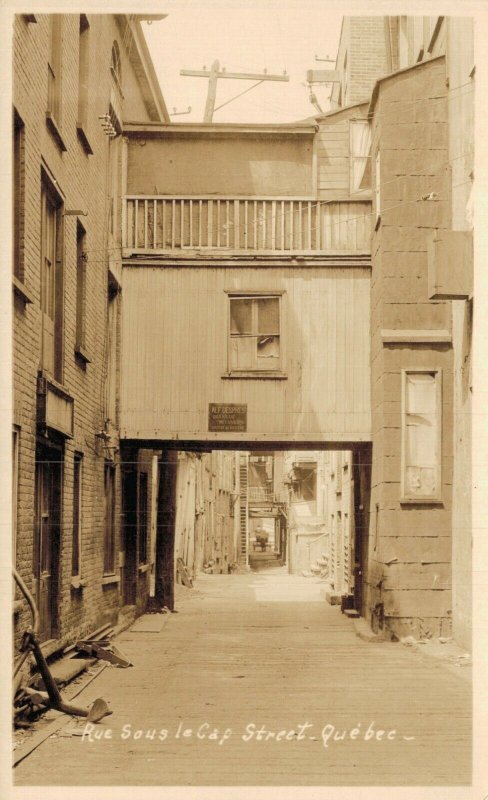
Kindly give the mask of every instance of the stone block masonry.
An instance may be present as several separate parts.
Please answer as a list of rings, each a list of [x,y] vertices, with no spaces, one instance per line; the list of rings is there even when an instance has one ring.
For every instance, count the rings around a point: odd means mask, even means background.
[[[452,614],[451,582],[452,386],[452,350],[449,340],[438,344],[422,339],[421,331],[451,331],[450,305],[445,302],[429,303],[427,293],[427,236],[432,229],[449,227],[449,183],[446,123],[447,107],[444,60],[440,58],[380,81],[372,122],[372,157],[379,151],[379,207],[375,208],[377,222],[372,244],[372,376],[373,450],[369,568],[367,578],[367,617],[376,629],[383,627],[392,636],[444,635],[450,630]],[[407,370],[439,370],[441,377],[440,413],[442,432],[440,459],[441,481],[440,496],[433,500],[404,501],[401,484],[406,454],[402,449],[402,429],[406,425],[402,400],[402,371]],[[383,330],[396,332],[398,342],[384,341]],[[432,192],[437,195],[433,201],[422,200],[422,196]],[[427,113],[428,100],[435,96],[435,106]]]

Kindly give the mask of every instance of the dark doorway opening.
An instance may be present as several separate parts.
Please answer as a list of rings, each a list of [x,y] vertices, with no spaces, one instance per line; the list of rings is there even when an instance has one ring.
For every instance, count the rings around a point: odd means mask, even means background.
[[[35,490],[35,513],[33,583],[34,595],[39,612],[39,639],[45,641],[56,637],[58,633],[59,562],[60,554],[60,528],[62,493],[62,478],[63,452],[62,448],[38,445],[36,453]]]

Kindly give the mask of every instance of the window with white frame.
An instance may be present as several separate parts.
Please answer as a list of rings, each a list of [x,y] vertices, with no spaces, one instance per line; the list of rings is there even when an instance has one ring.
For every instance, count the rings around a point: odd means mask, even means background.
[[[401,486],[402,500],[422,501],[441,501],[441,370],[402,370],[402,465]]]
[[[234,372],[279,372],[282,368],[281,305],[282,299],[281,295],[271,294],[249,294],[244,293],[229,295],[230,314],[229,345],[229,371]]]
[[[371,168],[370,164],[371,160],[370,152],[371,146],[371,126],[367,120],[358,120],[350,120],[350,193],[353,194],[371,189]]]

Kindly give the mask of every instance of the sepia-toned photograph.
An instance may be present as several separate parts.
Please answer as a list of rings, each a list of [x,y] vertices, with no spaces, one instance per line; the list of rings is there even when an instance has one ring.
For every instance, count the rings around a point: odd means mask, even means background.
[[[64,786],[66,798],[78,787],[125,787],[128,798],[137,787],[202,789],[229,787],[297,788],[316,787],[315,798],[336,798],[335,789],[367,787],[409,789],[413,799],[421,788],[459,788],[455,797],[482,800],[488,785],[473,795],[473,521],[474,285],[476,21],[472,15],[421,16],[372,3],[352,11],[328,0],[165,0],[145,6],[135,0],[132,10],[86,6],[18,8],[3,19],[12,85],[7,147],[13,155],[9,189],[12,226],[11,403],[6,481],[11,483],[4,541],[13,550],[4,599],[11,622],[11,708],[11,792]]]

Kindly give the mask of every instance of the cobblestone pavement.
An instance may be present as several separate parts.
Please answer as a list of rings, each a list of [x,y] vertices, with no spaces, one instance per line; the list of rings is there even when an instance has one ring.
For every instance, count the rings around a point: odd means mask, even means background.
[[[294,786],[458,786],[470,784],[471,740],[471,686],[465,675],[398,643],[367,643],[356,637],[352,622],[319,598],[322,585],[315,579],[287,575],[283,570],[224,576],[201,575],[193,590],[178,591],[178,614],[168,615],[160,632],[125,631],[116,644],[135,665],[129,669],[106,668],[76,699],[87,706],[95,697],[104,697],[114,712],[88,732],[84,722],[66,718],[66,724],[16,767],[14,774],[16,785]]]

